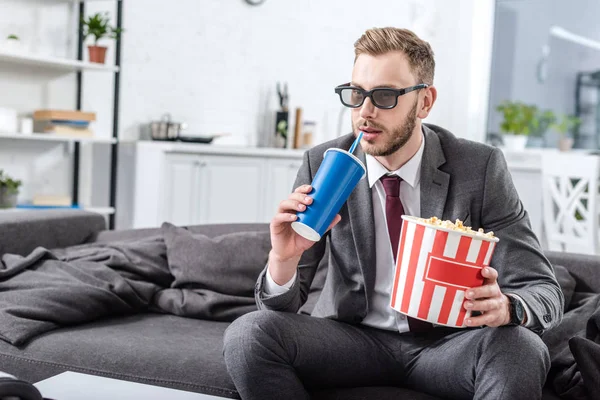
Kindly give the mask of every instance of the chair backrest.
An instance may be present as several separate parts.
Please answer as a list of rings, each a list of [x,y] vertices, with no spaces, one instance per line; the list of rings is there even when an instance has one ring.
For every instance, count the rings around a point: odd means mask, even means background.
[[[554,152],[542,154],[542,175],[544,228],[548,244],[549,250],[556,251],[568,251],[589,254],[600,254],[600,247],[598,234],[599,224],[598,204],[599,194],[600,156],[571,153]]]

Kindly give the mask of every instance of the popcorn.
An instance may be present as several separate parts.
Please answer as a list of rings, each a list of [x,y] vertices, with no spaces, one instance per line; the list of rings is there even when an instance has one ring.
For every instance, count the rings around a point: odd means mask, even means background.
[[[434,216],[428,219],[422,218],[418,218],[418,220],[424,223],[452,230],[475,235],[476,236],[482,236],[488,238],[494,238],[494,232],[492,231],[485,233],[481,227],[476,231],[472,229],[468,226],[464,226],[463,222],[457,218],[454,223],[449,220],[441,220]]]

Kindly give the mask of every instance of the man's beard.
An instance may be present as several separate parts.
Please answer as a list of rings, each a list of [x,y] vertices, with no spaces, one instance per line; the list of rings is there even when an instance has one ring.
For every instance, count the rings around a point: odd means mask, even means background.
[[[379,146],[374,145],[372,146],[364,146],[363,149],[365,153],[374,156],[385,157],[393,154],[405,145],[412,136],[416,124],[416,120],[418,101],[417,99],[408,114],[404,122],[399,126],[392,130],[389,141]],[[370,123],[366,121],[363,123],[357,124],[356,129],[359,126],[364,125],[378,129],[382,129],[382,126],[375,123]]]

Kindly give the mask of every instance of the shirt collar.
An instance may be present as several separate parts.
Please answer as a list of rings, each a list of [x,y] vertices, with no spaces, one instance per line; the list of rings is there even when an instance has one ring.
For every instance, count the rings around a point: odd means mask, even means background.
[[[412,158],[396,171],[388,171],[373,155],[366,154],[367,174],[370,188],[372,188],[377,181],[384,175],[389,174],[394,174],[400,177],[412,187],[416,187],[420,180],[420,167],[424,149],[425,137],[422,132],[422,141],[418,150]]]

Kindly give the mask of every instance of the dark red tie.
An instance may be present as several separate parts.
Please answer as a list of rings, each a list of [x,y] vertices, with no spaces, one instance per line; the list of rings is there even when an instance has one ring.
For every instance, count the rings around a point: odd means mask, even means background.
[[[385,175],[380,178],[386,193],[386,215],[387,225],[393,253],[394,262],[396,262],[402,223],[401,217],[404,213],[404,209],[400,199],[400,186],[401,178],[396,175]],[[408,317],[409,328],[411,332],[424,332],[429,331],[433,328],[432,324],[414,318]]]

